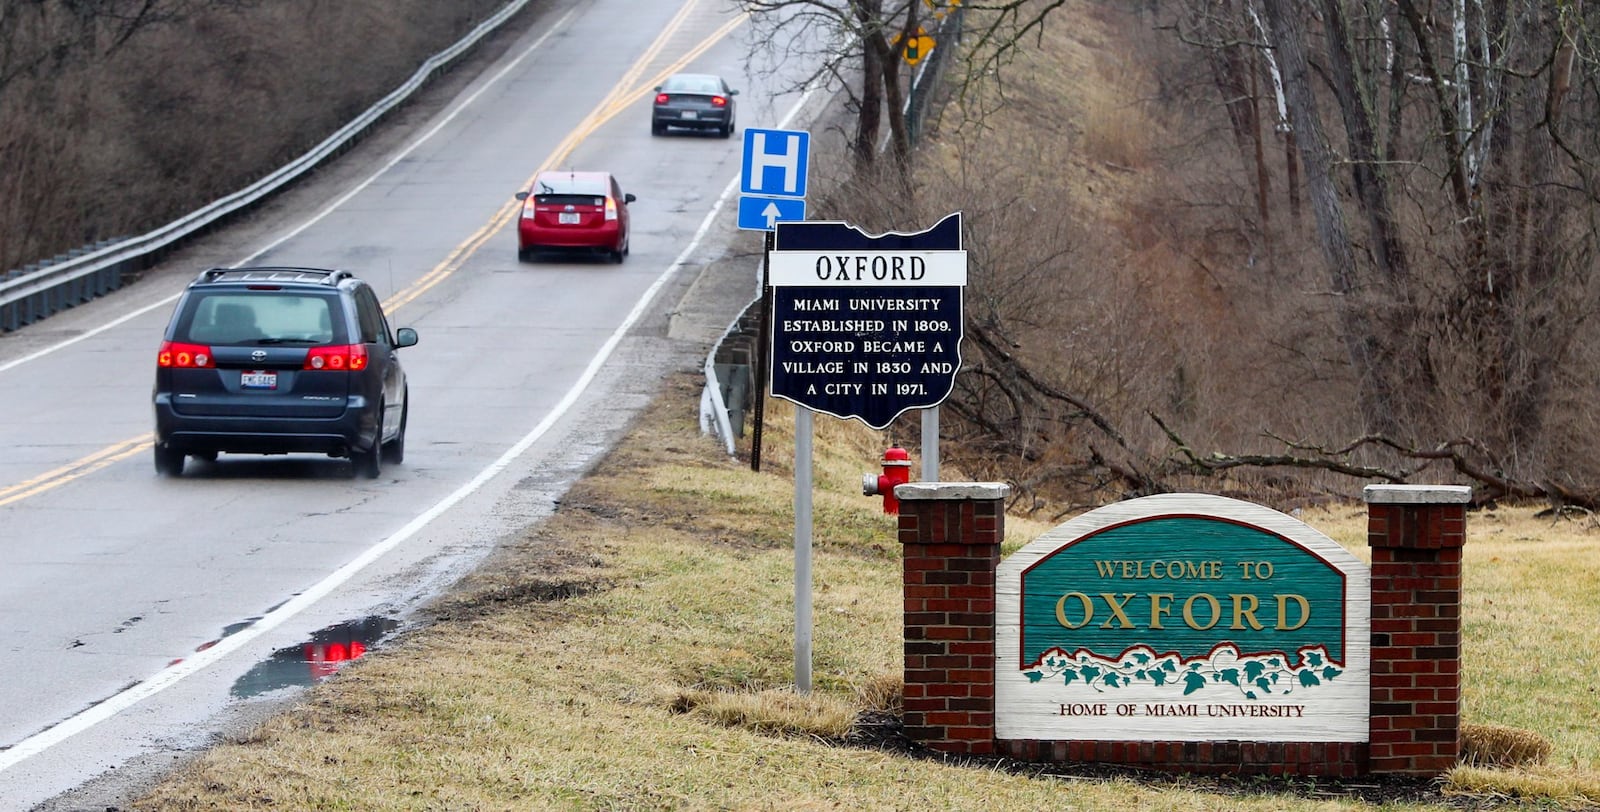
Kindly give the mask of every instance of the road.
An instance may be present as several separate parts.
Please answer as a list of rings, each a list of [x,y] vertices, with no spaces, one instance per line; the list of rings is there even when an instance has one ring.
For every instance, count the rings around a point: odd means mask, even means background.
[[[748,24],[719,0],[555,0],[496,57],[400,114],[373,138],[245,221],[192,244],[121,292],[0,338],[0,743],[0,809],[25,809],[123,775],[147,774],[285,701],[285,688],[332,670],[279,656],[319,642],[318,654],[332,660],[394,628],[504,539],[550,511],[556,499],[614,440],[669,367],[691,365],[755,290],[752,232],[737,232],[729,190],[739,171],[740,138],[649,135],[649,89],[676,69],[721,73],[740,89],[739,126],[804,128],[803,96],[787,91],[795,76],[748,65]],[[203,267],[240,264],[347,266],[374,284],[396,326],[416,327],[422,343],[404,351],[412,398],[406,460],[372,481],[353,477],[346,461],[315,457],[224,457],[213,465],[191,461],[182,479],[160,478],[152,467],[150,391],[155,351],[176,294]],[[578,260],[517,263],[512,195],[545,166],[610,169],[634,195],[632,254],[623,265]]]

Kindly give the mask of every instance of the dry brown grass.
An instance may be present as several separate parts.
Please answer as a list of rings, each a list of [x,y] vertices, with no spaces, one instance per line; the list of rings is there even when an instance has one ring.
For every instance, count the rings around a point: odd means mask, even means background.
[[[1467,765],[1478,767],[1521,767],[1546,764],[1553,747],[1548,738],[1532,731],[1500,725],[1467,724],[1461,726],[1461,759]]]
[[[758,474],[696,434],[694,380],[680,378],[604,464],[565,498],[557,514],[511,545],[437,607],[438,621],[363,659],[250,736],[212,750],[131,809],[878,809],[1055,808],[1062,802],[1063,779],[955,765],[849,746],[853,720],[898,709],[901,657],[899,562],[891,524],[854,481],[882,449],[884,434],[833,418],[817,420],[814,692],[793,691],[791,411],[782,403],[768,404],[767,461]],[[1557,641],[1587,632],[1600,597],[1584,580],[1542,598],[1514,582],[1549,562],[1581,575],[1600,554],[1600,528],[1536,518],[1532,509],[1515,508],[1469,518],[1465,717],[1474,725],[1514,726],[1550,739],[1549,766],[1454,770],[1443,788],[1479,804],[1516,797],[1543,799],[1546,807],[1578,806],[1600,783],[1599,700],[1563,664],[1539,687],[1517,683],[1525,663],[1506,649],[1573,652]],[[1316,810],[1372,808],[1357,800],[1289,791],[1293,785],[1229,786],[1197,780],[1137,782],[1110,777],[1070,779],[1072,805],[1079,809]],[[1356,505],[1307,510],[1303,518],[1359,552],[1364,548],[1364,510]],[[1008,551],[1047,528],[1045,523],[1008,519]],[[1524,602],[1502,631],[1488,615],[1514,597]],[[1385,809],[1426,808],[1396,801]],[[1504,682],[1516,688],[1484,696]]]

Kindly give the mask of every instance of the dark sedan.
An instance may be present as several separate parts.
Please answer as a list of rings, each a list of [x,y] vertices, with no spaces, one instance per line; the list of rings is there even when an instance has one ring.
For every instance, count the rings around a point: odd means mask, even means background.
[[[724,138],[730,137],[736,128],[735,104],[734,98],[739,91],[731,89],[721,77],[715,75],[682,73],[671,76],[661,85],[657,87],[652,114],[651,131],[653,135],[664,135],[670,127],[712,131]]]

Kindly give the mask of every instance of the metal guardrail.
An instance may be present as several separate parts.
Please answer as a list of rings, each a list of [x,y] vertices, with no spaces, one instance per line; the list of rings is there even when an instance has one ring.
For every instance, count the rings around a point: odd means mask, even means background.
[[[45,263],[10,272],[0,282],[0,331],[8,332],[119,288],[125,277],[154,265],[163,255],[184,241],[255,205],[358,141],[370,128],[458,58],[526,6],[529,0],[513,0],[447,49],[427,59],[406,82],[308,152],[251,185],[144,235],[86,247]]]
[[[744,435],[745,412],[752,406],[756,395],[754,375],[759,310],[762,299],[759,291],[713,345],[705,360],[703,371],[705,379],[700,404],[700,427],[702,434],[713,434],[722,440],[729,457],[736,454],[736,440]]]

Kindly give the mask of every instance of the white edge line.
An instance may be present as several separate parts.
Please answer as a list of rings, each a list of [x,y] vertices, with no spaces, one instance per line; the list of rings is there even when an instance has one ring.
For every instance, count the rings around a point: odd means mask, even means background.
[[[638,322],[654,299],[697,248],[740,183],[737,175],[728,183],[685,248],[645,292],[592,359],[580,377],[544,419],[479,474],[400,529],[308,589],[269,612],[252,625],[160,671],[156,675],[0,752],[0,773],[108,719],[209,666],[297,615],[329,594],[497,476],[563,418],[589,386],[629,330]],[[782,120],[786,123],[796,115],[812,94],[808,89]]]

